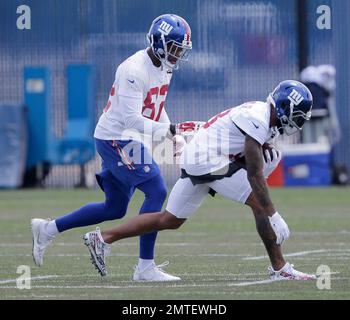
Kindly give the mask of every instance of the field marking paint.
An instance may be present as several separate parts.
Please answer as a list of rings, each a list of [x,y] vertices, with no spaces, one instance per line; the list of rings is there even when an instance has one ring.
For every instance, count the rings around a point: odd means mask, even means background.
[[[260,256],[250,257],[248,253],[236,254],[227,254],[209,253],[195,254],[182,253],[178,254],[171,254],[172,257],[191,257],[195,256],[200,257],[243,257],[242,260],[260,260],[269,257],[267,256]],[[326,250],[318,250],[286,254],[283,256],[290,257],[295,257],[304,256],[308,254],[316,253],[320,253],[331,252],[320,256],[321,257],[340,257],[345,258],[350,257],[350,253],[346,250],[339,250],[339,253],[333,252],[337,250],[328,249]],[[82,257],[91,256],[87,253],[58,253],[54,254],[47,254],[46,257]],[[26,253],[5,253],[0,255],[0,257],[32,257],[32,254]],[[138,254],[120,253],[112,253],[108,256],[115,257],[133,257],[138,256]],[[305,259],[311,259],[310,257]]]
[[[144,284],[146,285],[130,285],[122,286],[94,285],[80,285],[74,286],[66,285],[32,285],[31,288],[54,289],[119,289],[146,288],[159,288],[159,284],[157,285],[148,285]],[[200,287],[220,287],[223,285],[219,284],[176,284],[169,285],[171,284],[167,285],[162,285],[162,287],[167,288],[175,288]],[[17,288],[16,286],[0,286],[0,289],[6,289]]]
[[[32,285],[31,288],[42,289],[122,289],[145,288],[160,288],[159,285],[152,285],[146,284],[144,285],[127,285],[123,286],[109,285],[73,285],[75,286],[67,285]],[[239,282],[241,283],[216,284],[165,284],[161,286],[161,288],[193,288],[200,287],[204,288],[209,287],[228,287],[237,286],[237,287],[253,285],[268,284],[274,282],[289,282],[294,280],[276,280],[266,279],[266,280]],[[0,289],[12,289],[16,288],[16,286],[0,286]],[[348,278],[336,278],[332,280],[342,280]],[[311,280],[307,282],[312,282]]]
[[[172,247],[198,247],[203,245],[199,243],[184,242],[181,242],[177,243],[176,241],[172,242],[166,242],[157,244],[157,246]],[[82,247],[84,243],[82,240],[81,242],[55,242],[54,244],[55,246],[66,247]],[[30,247],[33,245],[32,244],[28,242],[29,243],[0,243],[0,247]],[[119,244],[118,242],[118,247],[134,246],[138,246],[139,244],[135,242],[136,243],[130,242],[120,242]]]
[[[222,277],[243,276],[260,276],[266,274],[264,273],[236,273],[214,274],[197,274],[182,273],[184,274],[179,274],[180,276],[193,277]],[[99,278],[99,277],[96,272],[96,274],[78,275],[53,275],[41,276],[31,277],[31,280],[35,280],[56,279],[60,279],[71,278],[75,279],[91,277],[89,278]],[[4,284],[9,283],[16,282],[17,279],[0,279],[0,284]],[[118,282],[130,283],[134,283],[134,281],[132,280],[119,280]],[[119,273],[115,275],[119,277],[122,276],[129,276],[132,274],[123,274]],[[1,286],[0,286],[1,289],[3,287]]]
[[[267,280],[251,281],[236,283],[228,284],[228,286],[244,286],[255,285],[271,283],[276,281],[278,280],[265,279]]]
[[[32,285],[31,288],[42,289],[121,289],[144,288],[159,288],[158,284],[153,285],[147,284],[144,281],[144,285],[91,285]],[[264,279],[266,280],[251,281],[247,281],[235,283],[219,284],[176,284],[164,283],[163,288],[180,288],[211,287],[234,287],[232,286],[240,287],[247,286],[264,284],[268,284],[273,282],[290,281],[294,280],[280,280]],[[33,279],[37,279],[60,278],[79,277],[81,276],[65,275],[60,276],[56,275],[51,275],[49,276],[43,276],[33,277]],[[18,286],[0,286],[0,289],[16,289]],[[14,282],[16,282],[16,279],[8,279],[0,282],[4,284]],[[331,280],[347,280],[348,278],[336,277]],[[329,274],[339,274],[339,272],[332,272]],[[127,283],[133,283],[133,281],[122,281]]]
[[[338,260],[343,261],[347,260],[346,261],[350,259],[349,256],[330,256],[320,256],[318,257],[296,257],[292,259],[296,260],[305,261],[305,262],[310,261],[320,261],[328,258],[332,260]]]
[[[302,251],[293,253],[285,254],[283,255],[286,257],[292,257],[308,255],[310,254],[317,253],[332,252],[336,250],[334,249],[321,249],[319,250]],[[260,260],[268,258],[267,254],[262,256],[248,257],[241,258],[244,260]]]
[[[195,257],[232,258],[241,258],[245,261],[254,260],[260,260],[267,259],[269,256],[263,256],[251,257],[247,254],[209,254],[185,254],[172,254],[171,257]],[[306,254],[285,254],[284,257],[294,257],[295,260],[303,260],[307,261],[324,259],[326,258],[330,258],[334,260],[350,259],[350,253],[329,253],[327,254],[321,255],[314,257],[305,257]],[[59,253],[55,254],[49,254],[45,256],[51,258],[53,257],[58,258],[65,258],[84,257],[88,257],[91,255],[87,253]],[[0,257],[25,257],[27,258],[32,257],[32,254],[24,254],[20,253],[16,254],[9,253],[5,254],[0,254]],[[109,257],[120,257],[133,258],[138,257],[138,254],[114,253],[109,255]]]
[[[247,256],[247,254],[214,254],[216,253],[210,254],[187,254],[183,253],[185,254],[172,254],[171,257],[194,257],[192,256],[201,257],[220,257],[224,258],[227,257],[229,258],[238,257],[238,258]],[[48,257],[57,257],[61,258],[70,257],[88,257],[91,255],[88,253],[66,253],[68,254],[62,253],[58,253],[56,254],[49,254],[45,256]],[[118,253],[108,254],[109,257],[138,257],[139,255],[135,253],[136,254]],[[33,255],[31,254],[19,254],[21,253],[15,254],[9,253],[7,254],[0,254],[0,257],[30,257]]]
[[[175,242],[161,242],[157,244],[157,246],[174,247],[179,247],[177,246],[186,247],[194,247],[203,246],[203,244],[199,242],[179,242],[173,241]],[[54,242],[53,244],[54,246],[71,247],[83,247],[83,241],[81,242]],[[0,247],[31,247],[32,245],[31,241],[24,243],[0,243]],[[212,246],[218,246],[223,247],[221,246],[227,247],[247,245],[247,244],[241,243],[229,243],[225,242],[226,243],[208,243],[205,245],[209,247]],[[124,242],[122,241],[117,244],[118,247],[134,246],[138,246],[140,244],[137,242]],[[252,242],[248,244],[250,246],[260,246],[263,244],[260,242]],[[344,234],[344,232],[335,232],[331,234]],[[347,243],[340,242],[339,244],[343,245],[347,245]],[[339,249],[337,250],[349,251],[349,249]],[[333,249],[322,249],[325,250],[333,251]],[[309,243],[312,244],[314,243]]]
[[[49,275],[45,276],[41,276],[33,277],[29,278],[32,280],[38,280],[47,279],[58,278],[61,276],[57,275]],[[12,282],[16,283],[17,279],[0,279],[0,284],[12,283]],[[3,288],[2,285],[0,288]]]
[[[279,282],[284,281],[282,282],[290,281],[294,281],[292,280],[281,280],[265,279],[267,280],[253,281],[249,281],[237,283],[232,283],[227,285],[230,286],[248,286],[253,285],[266,284],[274,282]],[[331,275],[338,274],[341,272],[331,272],[329,273],[324,274],[326,275]],[[334,278],[331,280],[339,280],[346,279],[348,278]],[[316,279],[314,280],[308,280],[307,282],[317,281],[316,280]],[[298,281],[301,282],[305,282],[302,280]]]
[[[178,243],[175,241],[171,243],[160,243],[156,245],[158,246],[171,247],[194,247],[203,246],[203,244],[201,243]],[[64,242],[54,242],[53,246],[72,247],[81,247],[83,246],[83,242],[76,243],[72,242],[62,243]],[[29,243],[0,243],[0,247],[30,247],[33,245],[32,244],[28,242]],[[224,247],[240,246],[243,244],[239,243],[215,243],[211,244],[209,243],[205,245],[207,246],[211,246],[209,245],[216,246],[226,246]],[[139,246],[139,243],[128,242],[122,243],[124,242],[120,242],[116,245],[119,247],[134,246]],[[250,243],[249,246],[261,246],[261,243]]]

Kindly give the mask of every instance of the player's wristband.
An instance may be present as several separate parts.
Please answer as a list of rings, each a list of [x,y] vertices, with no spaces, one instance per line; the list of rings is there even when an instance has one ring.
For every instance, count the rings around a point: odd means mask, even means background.
[[[176,133],[176,125],[174,124],[170,124],[169,130],[172,135],[174,136]]]

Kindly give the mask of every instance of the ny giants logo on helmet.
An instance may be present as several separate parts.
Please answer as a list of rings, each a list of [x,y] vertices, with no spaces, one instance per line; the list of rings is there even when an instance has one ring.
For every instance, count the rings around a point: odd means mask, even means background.
[[[291,104],[291,106],[298,106],[304,99],[300,93],[298,93],[294,88],[290,94],[289,94],[287,98],[290,100]]]
[[[169,35],[169,34],[173,28],[173,26],[172,26],[166,22],[164,21],[162,21],[158,29],[158,31],[165,35]]]

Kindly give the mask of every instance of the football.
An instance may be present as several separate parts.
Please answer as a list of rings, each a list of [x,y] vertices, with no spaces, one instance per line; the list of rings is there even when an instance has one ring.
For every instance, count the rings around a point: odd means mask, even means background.
[[[265,163],[267,161],[265,153],[265,150],[268,150],[270,154],[271,160],[272,158],[272,149],[274,148],[273,145],[272,145],[268,143],[264,143],[262,146],[262,152]]]
[[[173,143],[173,156],[175,157],[179,157],[183,151],[187,143],[183,136],[179,135],[175,135],[172,139]]]

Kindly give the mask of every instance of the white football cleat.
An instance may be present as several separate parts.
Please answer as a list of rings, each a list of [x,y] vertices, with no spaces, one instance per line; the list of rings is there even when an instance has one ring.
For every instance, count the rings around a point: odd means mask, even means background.
[[[163,281],[161,282],[168,281],[178,281],[182,279],[178,277],[168,274],[161,269],[163,267],[168,265],[170,261],[165,261],[165,262],[157,266],[154,262],[147,267],[143,270],[140,270],[138,266],[137,265],[134,267],[135,271],[133,276],[133,280],[136,281]]]
[[[50,219],[44,220],[46,219],[32,219],[31,222],[32,235],[33,243],[32,251],[33,259],[36,265],[38,266],[42,266],[43,264],[43,258],[45,251],[47,247],[52,241],[54,237],[49,235],[46,230],[46,226],[50,221]]]
[[[105,259],[110,253],[111,249],[110,245],[104,242],[99,228],[97,226],[96,231],[86,233],[83,237],[84,243],[88,248],[91,256],[91,261],[102,277],[107,275]]]
[[[271,267],[268,268],[269,275],[271,280],[303,280],[301,281],[309,280],[313,280],[317,279],[316,275],[307,274],[296,270],[294,269],[294,265],[287,262],[283,268],[278,271],[276,271]]]

